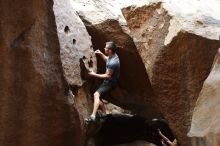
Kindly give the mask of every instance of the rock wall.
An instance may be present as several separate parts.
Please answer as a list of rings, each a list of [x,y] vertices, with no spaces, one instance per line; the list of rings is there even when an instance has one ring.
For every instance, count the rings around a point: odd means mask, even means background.
[[[152,1],[152,3],[146,0],[146,5],[134,6],[130,6],[122,2],[115,2],[109,3],[103,0],[95,2],[91,0],[83,3],[74,0],[75,8],[84,22],[92,39],[95,50],[104,46],[104,42],[108,40],[114,40],[119,46],[119,57],[121,58],[123,67],[121,76],[120,89],[113,92],[111,99],[118,98],[113,102],[116,104],[132,110],[138,113],[138,110],[149,111],[152,113],[143,112],[146,117],[155,116],[159,116],[160,112],[168,120],[182,145],[189,145],[190,141],[187,137],[187,133],[190,126],[193,110],[198,96],[202,87],[203,83],[208,76],[215,56],[220,45],[219,38],[218,14],[207,5],[207,7],[202,7],[206,2],[186,1],[182,2],[170,1]],[[136,65],[132,69],[131,60],[134,62],[134,58],[141,58],[140,68],[145,68],[145,72]],[[142,86],[138,84],[144,81],[149,86]],[[131,52],[131,49],[134,53],[126,58],[126,53]],[[117,9],[122,8],[123,18]],[[100,12],[103,17],[98,18]],[[125,67],[129,64],[128,69]],[[122,43],[126,41],[126,45]],[[129,40],[123,38],[129,38]],[[96,9],[96,11],[91,10]]]
[[[212,69],[214,58],[220,45],[219,36],[220,32],[219,21],[219,12],[215,10],[220,4],[212,0],[208,5],[205,0],[197,1],[172,1],[166,0],[162,2],[154,0],[152,4],[149,0],[140,1],[134,0],[123,1],[91,0],[86,1],[74,0],[55,0],[7,1],[0,0],[1,21],[0,26],[0,95],[0,146],[32,146],[47,145],[60,146],[85,145],[88,139],[95,130],[94,127],[86,127],[83,119],[91,113],[92,105],[90,94],[97,83],[92,80],[86,82],[81,76],[80,59],[88,70],[96,70],[96,60],[93,50],[102,49],[106,41],[113,40],[119,46],[118,53],[121,60],[121,75],[119,87],[113,91],[110,98],[105,98],[115,104],[147,118],[160,117],[165,117],[174,131],[181,145],[190,145],[190,139],[187,134],[191,125],[189,136],[193,137],[191,146],[219,145],[218,109],[219,65],[219,54],[215,60],[215,65]],[[104,64],[98,57],[98,72],[104,72]],[[138,142],[131,145],[145,145]],[[130,6],[136,3],[140,6]]]
[[[57,27],[57,33],[59,41],[60,47],[60,56],[65,79],[66,79],[68,86],[70,90],[69,92],[73,94],[69,100],[73,105],[76,109],[77,113],[79,114],[78,120],[81,120],[78,124],[79,130],[81,132],[80,137],[80,141],[86,142],[87,134],[87,130],[85,126],[84,120],[91,112],[93,104],[91,101],[90,93],[88,89],[88,85],[85,80],[81,78],[81,63],[83,63],[88,70],[92,70],[96,71],[96,60],[92,45],[91,38],[86,29],[83,23],[79,17],[74,10],[72,4],[70,0],[60,1],[62,0],[54,0],[54,4],[53,8]],[[80,60],[82,61],[80,64]]]
[[[74,1],[73,5],[77,12],[79,14],[92,38],[94,49],[99,49],[104,52],[105,41],[115,41],[118,46],[118,54],[120,58],[121,66],[121,71],[119,87],[110,94],[111,98],[106,98],[111,102],[126,109],[134,110],[137,113],[149,118],[156,117],[160,117],[161,115],[159,112],[148,100],[150,96],[153,96],[153,91],[150,84],[144,65],[135,45],[132,38],[126,33],[123,26],[120,25],[125,21],[122,14],[120,18],[124,20],[117,21],[117,13],[115,14],[109,10],[108,5],[104,6],[105,1],[99,1],[95,2],[91,1],[84,2]],[[98,72],[102,74],[105,70],[105,63],[98,57]],[[102,14],[104,17],[96,17]],[[93,8],[91,9],[85,9],[88,7]],[[97,10],[94,13],[93,9]],[[96,89],[91,89],[94,91]]]
[[[93,52],[93,46],[92,48],[91,38],[88,33],[83,23],[79,17],[74,10],[70,0],[63,1],[58,0],[54,0],[54,10],[56,21],[58,36],[59,37],[60,49],[61,59],[65,77],[69,84],[71,85],[80,86],[84,83],[80,75],[81,70],[80,67],[80,59],[84,59],[83,60],[87,68],[91,68],[89,69],[92,70],[96,71],[96,59]]]
[[[11,1],[4,1],[0,0],[0,7],[1,18],[0,29],[0,45],[1,49],[0,54],[0,92],[1,96],[0,101],[0,146],[37,146],[41,145],[54,146],[63,146],[84,145],[86,137],[82,116],[87,116],[89,107],[91,107],[87,98],[89,96],[86,87],[81,87],[77,90],[69,91],[71,85],[82,85],[83,81],[79,75],[79,60],[84,54],[87,59],[84,59],[85,63],[89,59],[91,51],[91,41],[88,41],[90,38],[78,16],[71,12],[67,17],[61,16],[65,13],[58,13],[60,9],[63,5],[57,1],[47,0],[46,1],[40,0],[23,1],[19,0]],[[73,31],[74,27],[82,30],[76,38],[77,33]],[[69,39],[65,35],[61,36],[61,33],[68,33]],[[69,30],[64,28],[64,24],[69,25]],[[80,48],[82,52],[76,50]],[[87,51],[87,55],[82,53]],[[55,10],[52,9],[55,4]],[[56,27],[56,21],[59,20]],[[77,57],[74,53],[78,53]],[[54,11],[56,15],[55,20]],[[67,45],[65,49],[64,44]],[[73,40],[75,37],[76,41]],[[70,54],[67,53],[69,50]]]
[[[209,73],[220,43],[217,36],[214,32],[215,25],[211,24],[211,22],[203,20],[203,17],[195,19],[195,17],[179,16],[178,10],[173,11],[169,6],[174,6],[174,3],[170,4],[167,2],[163,3],[153,3],[149,5],[140,7],[128,7],[123,9],[123,13],[128,24],[130,30],[129,34],[133,37],[136,45],[144,63],[155,95],[157,97],[151,98],[151,102],[157,105],[160,105],[159,108],[170,123],[178,138],[181,144],[185,145],[189,145],[189,139],[186,135],[191,123],[192,112],[195,106],[195,103],[203,84]],[[182,7],[180,5],[176,4],[176,6]],[[201,26],[198,24],[201,20]],[[219,31],[219,27],[215,30]]]
[[[93,45],[94,43],[94,48],[98,48],[104,51],[105,42],[111,40],[115,41],[119,47],[118,54],[120,58],[121,68],[121,75],[118,88],[115,89],[111,94],[111,98],[106,99],[114,103],[127,109],[131,109],[141,114],[148,115],[150,119],[151,117],[160,115],[156,111],[149,102],[142,100],[144,96],[147,100],[148,97],[153,95],[153,92],[150,83],[149,85],[149,80],[140,57],[132,40],[128,35],[123,32],[121,27],[117,21],[113,20],[109,20],[97,25],[92,26],[86,25],[89,33],[92,37]],[[99,73],[105,73],[105,66],[103,61],[99,57],[98,63]],[[145,105],[150,108],[147,110],[142,110]],[[154,115],[152,115],[152,110],[155,111]]]
[[[220,118],[219,111],[219,106],[220,102],[219,100],[220,72],[219,74],[220,66],[220,51],[216,56],[214,65],[213,66],[212,70],[208,77],[205,81],[203,85],[202,89],[200,93],[193,112],[192,122],[190,130],[188,134],[188,136],[193,137],[201,137],[199,138],[195,138],[191,141],[195,146],[194,141],[198,141],[198,139],[202,139],[203,142],[198,144],[199,146],[203,146],[207,145],[212,146],[220,145],[219,134],[220,130],[219,123],[219,116]]]

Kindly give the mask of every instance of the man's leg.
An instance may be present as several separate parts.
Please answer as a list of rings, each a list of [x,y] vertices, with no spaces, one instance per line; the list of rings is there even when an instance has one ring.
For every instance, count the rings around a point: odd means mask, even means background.
[[[99,92],[96,91],[94,94],[94,102],[93,111],[91,115],[93,117],[95,117],[100,104],[100,96]]]
[[[103,113],[106,114],[106,109],[103,101],[101,99],[100,104],[100,108]]]
[[[90,117],[86,118],[85,120],[88,122],[95,122],[96,120],[96,114],[98,109],[100,105],[100,98],[101,94],[102,96],[109,92],[111,90],[111,86],[112,85],[104,84],[105,83],[101,84],[97,91],[94,93],[94,102],[93,111]]]

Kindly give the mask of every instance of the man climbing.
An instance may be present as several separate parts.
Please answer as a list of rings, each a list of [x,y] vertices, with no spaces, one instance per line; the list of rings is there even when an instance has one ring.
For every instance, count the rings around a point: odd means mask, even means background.
[[[106,55],[103,54],[100,50],[96,50],[95,53],[101,57],[106,63],[106,72],[103,74],[98,74],[94,72],[93,71],[88,73],[89,75],[89,76],[98,78],[103,79],[104,79],[103,83],[102,83],[94,94],[94,105],[92,114],[87,118],[84,120],[88,123],[91,122],[95,122],[97,119],[96,114],[99,107],[100,106],[104,106],[102,102],[101,104],[100,98],[104,96],[108,93],[114,88],[116,87],[119,79],[120,71],[120,61],[118,56],[116,53],[116,48],[117,48],[114,42],[106,42],[106,45],[104,49]]]

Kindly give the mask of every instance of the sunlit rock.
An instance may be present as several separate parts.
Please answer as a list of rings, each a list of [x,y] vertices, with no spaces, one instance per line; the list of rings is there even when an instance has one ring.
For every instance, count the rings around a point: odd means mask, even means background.
[[[80,59],[84,59],[83,60],[87,68],[91,70],[96,70],[96,60],[93,51],[92,43],[91,42],[91,38],[88,33],[83,23],[79,17],[74,10],[70,0],[63,1],[58,0],[54,0],[54,8],[53,6],[54,11],[57,28],[58,36],[59,37],[60,51],[61,59],[65,77],[68,83],[71,85],[81,86],[83,84],[83,80],[81,79],[80,72],[81,72],[80,67]]]
[[[193,137],[200,137],[200,139],[203,139],[203,143],[202,143],[198,146],[204,146],[206,145],[211,146],[215,146],[220,145],[220,136],[219,138],[220,132],[220,124],[219,126],[220,120],[220,90],[219,91],[220,83],[220,52],[217,56],[216,54],[215,62],[213,66],[212,70],[208,77],[205,81],[203,85],[202,89],[200,93],[194,109],[193,114],[191,126],[188,136]]]

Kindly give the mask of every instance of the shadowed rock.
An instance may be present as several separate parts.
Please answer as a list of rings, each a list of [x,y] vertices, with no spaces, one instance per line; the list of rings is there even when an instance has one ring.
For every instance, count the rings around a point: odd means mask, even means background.
[[[147,120],[144,118],[135,115],[121,114],[108,114],[98,131],[94,136],[96,146],[103,146],[119,144],[127,143],[132,142],[138,140],[143,140],[152,143],[156,144],[154,145],[162,146],[161,142],[161,138],[158,134],[157,128],[158,129],[159,128],[169,139],[174,140],[174,136],[171,130],[165,120],[161,119],[151,119]]]

